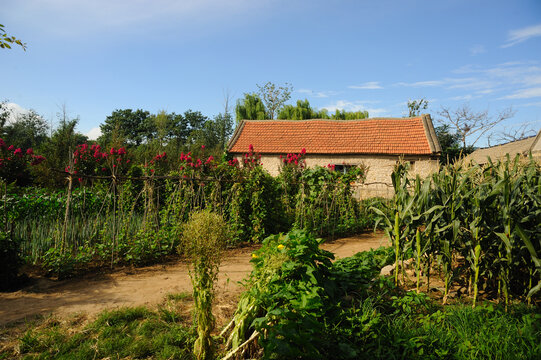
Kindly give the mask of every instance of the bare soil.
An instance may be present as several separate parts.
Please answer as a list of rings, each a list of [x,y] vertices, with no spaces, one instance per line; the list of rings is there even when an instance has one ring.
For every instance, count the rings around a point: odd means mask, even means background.
[[[82,278],[59,281],[41,277],[33,280],[33,284],[16,292],[0,293],[0,326],[22,322],[40,315],[52,315],[65,318],[77,314],[92,318],[101,311],[128,306],[155,306],[163,302],[165,297],[170,294],[191,292],[191,284],[186,263],[178,259],[177,262],[140,268],[125,268],[109,274],[88,275]],[[215,315],[219,320],[229,318],[236,307],[236,302],[243,289],[239,283],[251,272],[251,253],[259,247],[252,246],[226,251],[220,270],[217,288]],[[389,244],[383,232],[374,233],[368,232],[359,235],[326,242],[322,247],[334,253],[337,259],[347,257],[359,252]]]

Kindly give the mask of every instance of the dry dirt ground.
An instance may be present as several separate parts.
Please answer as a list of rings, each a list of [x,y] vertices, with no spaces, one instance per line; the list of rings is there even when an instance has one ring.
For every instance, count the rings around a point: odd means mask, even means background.
[[[60,317],[65,317],[74,314],[84,314],[91,318],[105,309],[113,309],[126,306],[154,306],[163,302],[166,295],[192,291],[186,263],[179,261],[175,263],[132,269],[125,269],[104,275],[94,275],[76,279],[57,281],[45,278],[37,279],[34,284],[16,292],[0,293],[0,326],[27,320],[39,315],[51,314]],[[239,284],[251,271],[251,253],[258,247],[247,247],[226,252],[221,265],[217,288],[217,304],[214,311],[217,318],[228,318],[234,309],[237,298],[243,287]],[[368,233],[327,242],[321,247],[334,253],[337,258],[347,257],[359,252],[389,244],[383,233]]]

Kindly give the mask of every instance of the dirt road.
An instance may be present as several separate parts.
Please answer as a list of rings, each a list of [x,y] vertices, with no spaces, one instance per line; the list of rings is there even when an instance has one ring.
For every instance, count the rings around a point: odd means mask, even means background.
[[[57,281],[46,279],[38,279],[33,285],[13,293],[0,293],[0,325],[27,319],[37,315],[52,314],[63,317],[74,313],[83,313],[91,317],[103,310],[126,306],[155,305],[163,302],[165,296],[170,293],[191,292],[191,286],[186,263],[179,262],[174,264],[153,266],[119,271],[111,274],[91,276],[80,279]],[[242,288],[238,283],[251,271],[250,257],[255,247],[227,251],[219,271],[217,302],[234,304]],[[334,253],[337,258],[347,257],[359,252],[386,245],[387,241],[383,233],[375,234],[371,232],[352,237],[339,239],[325,244],[321,247]],[[224,304],[224,312],[231,312],[226,307],[232,307]]]

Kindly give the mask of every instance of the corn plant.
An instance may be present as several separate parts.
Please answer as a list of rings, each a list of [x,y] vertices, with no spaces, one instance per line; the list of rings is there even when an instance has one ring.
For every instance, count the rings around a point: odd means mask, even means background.
[[[412,230],[413,208],[417,199],[410,194],[408,187],[410,183],[407,174],[407,167],[402,163],[398,163],[393,172],[391,177],[395,193],[392,203],[390,205],[392,208],[391,213],[395,213],[391,220],[385,212],[379,209],[372,207],[371,208],[379,217],[376,222],[375,228],[383,221],[384,229],[387,236],[390,240],[395,250],[395,267],[394,276],[396,285],[399,285],[399,263],[404,260],[404,255],[410,234]]]

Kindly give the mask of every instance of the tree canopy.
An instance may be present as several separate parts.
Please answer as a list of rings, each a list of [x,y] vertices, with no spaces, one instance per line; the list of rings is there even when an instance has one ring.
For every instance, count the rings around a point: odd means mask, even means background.
[[[343,110],[336,110],[334,114],[329,114],[326,109],[319,110],[312,108],[307,99],[304,100],[298,100],[296,106],[290,105],[285,105],[278,115],[278,119],[302,120],[309,119],[323,119],[346,120],[364,119],[369,117],[368,111],[358,111],[350,112]]]
[[[49,127],[47,122],[38,114],[33,109],[17,116],[16,120],[4,126],[2,135],[8,142],[16,147],[24,148],[26,149],[40,147],[47,138]]]
[[[257,94],[253,93],[245,93],[243,99],[239,99],[235,108],[237,123],[241,120],[262,120],[269,119],[264,105],[261,99]]]
[[[515,112],[510,107],[501,111],[495,116],[490,116],[488,110],[474,112],[467,103],[455,109],[451,109],[448,107],[442,107],[439,114],[442,118],[441,122],[455,129],[457,135],[459,135],[463,150],[467,150],[468,146],[474,147],[479,139],[498,124],[514,116]]]
[[[134,111],[131,109],[116,109],[111,115],[106,118],[104,123],[99,126],[102,134],[98,140],[102,143],[106,143],[109,144],[115,142],[114,140],[120,138],[126,141],[126,143],[137,146],[141,144],[145,138],[149,133],[149,122],[150,112],[139,109]]]
[[[407,104],[407,105],[409,112],[409,117],[413,117],[418,116],[420,115],[422,110],[424,110],[428,108],[428,100],[424,98],[419,99],[421,100],[409,100]]]
[[[283,86],[276,86],[273,82],[268,82],[262,86],[257,85],[258,89],[258,94],[264,105],[266,110],[267,118],[270,119],[275,119],[275,115],[277,115],[280,110],[284,105],[291,97],[291,93],[293,89],[292,85],[287,83]]]

